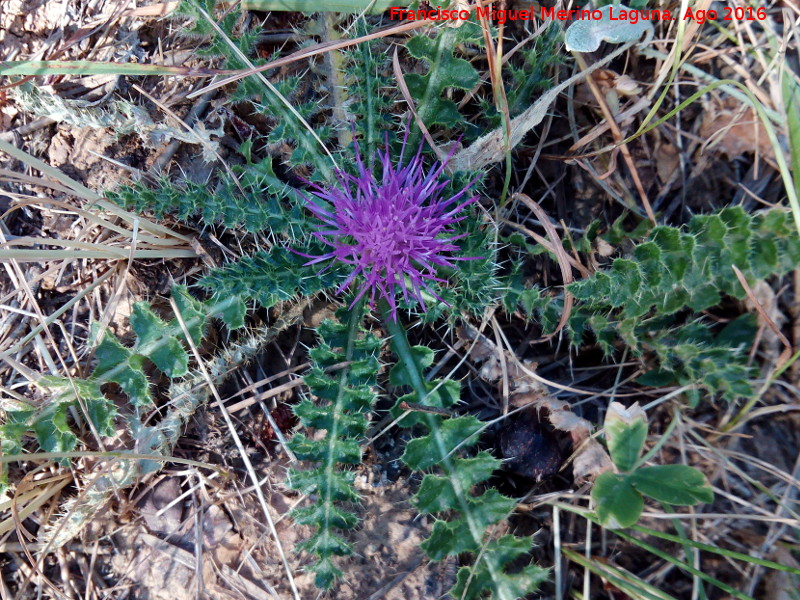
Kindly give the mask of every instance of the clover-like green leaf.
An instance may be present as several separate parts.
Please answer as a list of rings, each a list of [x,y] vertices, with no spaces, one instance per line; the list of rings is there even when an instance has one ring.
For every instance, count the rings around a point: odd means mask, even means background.
[[[602,525],[611,529],[630,527],[638,521],[643,509],[643,496],[631,485],[628,476],[606,472],[599,475],[596,480],[591,494],[596,506],[596,511]]]
[[[432,467],[440,462],[443,458],[442,454],[450,453],[456,447],[476,433],[484,425],[481,421],[469,415],[444,420],[438,432],[411,440],[408,444],[401,459],[413,470],[424,470]],[[432,445],[436,445],[438,451],[431,452]],[[439,443],[433,441],[438,439]]]
[[[661,502],[681,506],[690,506],[702,503],[709,503],[713,501],[714,495],[711,487],[702,472],[693,467],[675,464],[676,465],[660,465],[645,467],[638,469],[629,476],[628,483],[641,493]]]
[[[605,428],[607,444],[612,460],[619,470],[625,472],[633,469],[641,453],[648,431],[646,415],[636,402],[627,409],[621,403],[611,402],[605,420]]]

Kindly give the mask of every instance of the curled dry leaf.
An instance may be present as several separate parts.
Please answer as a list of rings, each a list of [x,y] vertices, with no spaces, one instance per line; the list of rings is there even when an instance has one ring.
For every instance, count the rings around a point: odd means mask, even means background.
[[[470,349],[470,358],[477,363],[482,363],[478,374],[486,381],[494,383],[501,380],[503,373],[501,366],[501,353],[504,353],[511,393],[510,404],[516,407],[526,406],[546,412],[548,420],[555,430],[568,433],[572,441],[573,453],[573,472],[576,480],[592,478],[612,468],[611,460],[601,445],[591,437],[592,424],[572,411],[569,403],[553,398],[542,384],[530,376],[525,370],[534,371],[537,365],[533,363],[524,365],[511,353],[501,349],[491,340],[469,324],[465,324],[458,328],[458,336]]]
[[[471,6],[469,0],[456,0],[450,8],[457,11],[463,11],[470,12]],[[464,19],[453,19],[448,22],[446,26],[453,28],[457,28],[463,26],[467,21]]]
[[[641,93],[642,87],[628,75],[621,75],[610,69],[600,69],[589,75],[600,90],[614,115],[618,115],[625,98],[634,97]],[[586,81],[577,87],[575,97],[575,102],[599,109],[595,95]]]
[[[479,170],[490,164],[502,160],[506,155],[507,148],[512,149],[518,145],[529,131],[542,122],[549,110],[551,105],[565,89],[580,81],[589,74],[607,64],[632,46],[634,42],[629,42],[613,51],[583,71],[576,74],[543,93],[530,107],[511,120],[510,129],[510,138],[506,140],[506,128],[502,126],[480,137],[468,147],[458,151],[448,163],[447,172],[452,173],[460,171]]]
[[[680,157],[679,150],[673,144],[668,141],[663,141],[656,147],[654,155],[656,166],[656,170],[659,180],[664,184],[669,183],[678,168],[680,164]]]
[[[626,408],[624,405],[618,402],[611,402],[608,408],[606,419],[606,426],[619,422],[628,425],[632,424],[640,419],[647,423],[647,416],[643,409],[639,406],[638,402]]]
[[[724,101],[717,103],[711,103],[704,112],[699,132],[701,138],[709,140],[708,147],[714,149],[718,154],[733,158],[745,153],[756,151],[767,160],[774,160],[774,152],[765,128],[755,111],[749,107],[743,110],[741,104],[735,99],[727,97]]]

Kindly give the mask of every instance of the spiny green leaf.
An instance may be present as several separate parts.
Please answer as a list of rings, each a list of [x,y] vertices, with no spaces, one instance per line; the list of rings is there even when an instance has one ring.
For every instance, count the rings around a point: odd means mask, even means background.
[[[390,371],[389,379],[390,385],[399,386],[408,386],[412,385],[406,367],[402,364],[395,364]],[[429,367],[433,364],[434,356],[434,351],[428,347],[422,346],[413,346],[411,349],[412,354],[419,365],[424,369]]]
[[[157,368],[170,377],[179,377],[185,375],[188,371],[188,355],[175,334],[175,330],[158,317],[146,302],[138,302],[134,304],[130,319],[131,327],[138,337],[136,349],[141,355],[145,356],[155,364]]]
[[[323,522],[327,521],[333,527],[341,529],[351,529],[357,525],[358,519],[356,515],[350,511],[344,510],[332,504],[315,503],[312,506],[299,508],[292,512],[292,517],[299,525],[309,525],[316,526]]]
[[[469,493],[473,486],[488,479],[500,465],[500,461],[486,452],[481,452],[473,458],[459,459],[455,461],[452,478],[429,474],[426,474],[418,491],[411,500],[421,514],[428,514],[442,512],[458,505],[459,499]]]
[[[50,402],[39,409],[27,411],[7,411],[7,419],[11,419],[3,429],[3,451],[19,450],[22,437],[28,431],[33,431],[41,448],[47,451],[62,452],[74,449],[78,438],[70,429],[69,410],[79,410],[94,431],[103,437],[115,434],[115,420],[118,415],[115,403],[102,392],[102,384],[116,382],[135,406],[149,408],[152,404],[150,385],[143,367],[145,356],[169,376],[174,377],[187,373],[188,356],[176,335],[182,335],[176,323],[167,326],[146,303],[136,303],[129,321],[138,341],[133,348],[125,347],[111,332],[105,331],[97,324],[92,324],[92,339],[103,336],[95,350],[96,365],[87,379],[42,376],[37,384],[53,391]],[[137,415],[139,411],[125,411],[128,424],[134,437],[146,445],[139,449],[147,452],[164,440],[164,433],[155,428],[143,426]],[[183,298],[176,301],[192,319],[204,321],[215,310],[210,303],[203,303],[190,299],[185,288],[176,288],[175,293]],[[12,420],[15,415],[26,418],[24,422]],[[143,471],[151,468],[143,461]],[[232,296],[229,303],[236,303]],[[6,441],[5,436],[14,436]]]
[[[113,334],[107,333],[94,352],[98,362],[92,377],[96,380],[117,382],[128,396],[133,404],[137,406],[148,406],[152,404],[152,398],[149,387],[149,382],[134,354],[120,343]]]
[[[293,299],[298,293],[307,296],[341,283],[344,278],[342,265],[335,263],[322,273],[318,265],[306,265],[308,259],[280,246],[276,246],[268,251],[258,253],[221,268],[213,269],[201,282],[202,286],[220,297],[234,296],[253,299],[264,308],[270,308],[279,302]],[[323,253],[321,246],[312,241],[305,245],[297,244],[294,249],[308,255],[319,255]]]
[[[172,297],[184,323],[195,345],[199,346],[201,344],[206,323],[206,315],[207,311],[203,303],[199,301],[189,294],[188,290],[185,286],[175,285],[172,291]],[[182,331],[179,323],[176,318],[171,324],[172,328],[177,331]]]
[[[481,421],[470,415],[447,419],[443,421],[437,433],[414,439],[409,442],[401,459],[413,470],[426,470],[437,464],[448,454],[478,431],[483,425]],[[430,447],[436,447],[435,451],[431,453]]]
[[[341,502],[357,502],[360,498],[358,494],[352,487],[354,476],[353,472],[341,471],[330,472],[323,466],[308,470],[290,470],[288,474],[288,486],[304,494],[320,493],[326,496],[330,501]]]
[[[463,519],[456,519],[451,521],[435,520],[430,536],[420,546],[428,557],[432,560],[439,561],[448,556],[462,553],[476,551],[478,547],[470,530],[467,521]]]
[[[36,420],[33,425],[33,430],[36,435],[39,445],[43,451],[57,453],[72,451],[76,446],[77,438],[72,432],[68,423],[68,403],[57,403],[57,405],[47,409],[48,418]]]
[[[529,552],[532,544],[531,538],[506,535],[494,540],[490,541],[482,551],[480,560],[472,567],[460,567],[457,576],[457,582],[450,592],[451,597],[472,600],[481,599],[488,590],[494,600],[517,600],[537,591],[539,585],[547,580],[550,571],[534,565],[529,565],[516,572],[509,573],[506,568]]]
[[[330,587],[340,573],[331,560],[333,556],[343,556],[351,553],[350,545],[334,531],[356,526],[357,516],[352,512],[336,505],[342,502],[359,502],[359,497],[353,486],[354,472],[342,470],[342,465],[361,463],[361,441],[368,424],[366,415],[371,409],[376,397],[371,387],[376,381],[380,364],[378,359],[381,349],[381,340],[361,328],[364,310],[341,309],[336,314],[338,320],[328,319],[322,322],[317,331],[321,342],[309,352],[313,367],[303,380],[317,399],[306,398],[294,406],[294,412],[304,427],[326,431],[325,437],[313,439],[300,432],[292,436],[289,446],[299,459],[311,462],[313,466],[306,470],[293,469],[289,471],[288,485],[305,494],[315,496],[315,504],[292,512],[296,522],[317,527],[314,535],[300,546],[315,557],[315,561],[309,568],[316,573],[315,583],[319,586]],[[325,371],[335,365],[345,365],[336,371]]]
[[[336,556],[345,556],[352,553],[352,547],[340,536],[334,533],[329,529],[320,529],[307,540],[302,541],[298,544],[298,548],[309,553],[325,557]]]
[[[335,566],[331,558],[325,556],[307,567],[309,571],[315,573],[314,583],[318,589],[329,589],[337,579],[342,578],[343,572]],[[315,546],[309,549],[313,553],[317,554],[324,548],[331,553],[333,547],[329,545],[325,546],[319,546]],[[345,545],[344,548],[350,548]]]
[[[570,318],[569,328],[575,343],[585,342],[587,330],[593,331],[597,342],[606,354],[614,354],[621,339],[636,355],[646,358],[656,355],[659,363],[654,366],[664,381],[669,377],[680,385],[700,384],[708,391],[732,400],[753,393],[748,380],[752,375],[743,349],[753,342],[741,338],[752,329],[744,328],[724,357],[727,335],[715,342],[716,326],[708,323],[693,323],[694,315],[720,304],[726,295],[742,300],[746,295],[732,268],[736,264],[752,287],[760,279],[773,274],[781,274],[800,265],[800,237],[791,225],[789,213],[782,208],[751,215],[739,207],[729,207],[715,213],[694,216],[685,227],[656,226],[645,239],[634,247],[629,257],[615,259],[611,266],[569,286],[576,299]]]
[[[406,43],[407,50],[413,57],[428,62],[428,71],[424,74],[410,73],[405,76],[406,84],[412,97],[417,103],[417,113],[427,126],[438,125],[454,128],[463,120],[454,101],[444,96],[446,91],[451,88],[468,90],[475,86],[479,80],[479,73],[468,61],[454,56],[453,51],[458,33],[455,28],[442,28],[433,39],[422,35],[416,36]],[[416,145],[416,137],[410,141],[412,147]]]
[[[224,299],[214,298],[212,304],[215,310],[213,316],[218,316],[228,328],[234,330],[244,327],[245,323],[245,318],[247,311],[247,307],[244,301],[238,295]]]

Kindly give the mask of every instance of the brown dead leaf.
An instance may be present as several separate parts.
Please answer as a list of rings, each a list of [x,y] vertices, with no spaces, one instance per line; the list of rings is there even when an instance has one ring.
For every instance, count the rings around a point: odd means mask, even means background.
[[[613,469],[613,464],[608,454],[601,444],[594,439],[590,438],[576,450],[573,460],[573,475],[576,480],[591,478],[595,477],[599,474]]]
[[[139,506],[141,514],[149,531],[155,534],[164,535],[169,535],[179,530],[183,522],[183,502],[173,502],[181,493],[179,477],[167,477],[158,482],[148,494],[144,497]]]
[[[546,412],[548,420],[555,430],[567,433],[571,436],[573,451],[573,469],[576,480],[597,476],[602,472],[612,468],[611,460],[601,445],[590,437],[592,424],[572,411],[569,403],[553,398],[542,384],[528,375],[517,358],[509,352],[502,350],[490,339],[468,324],[464,324],[457,331],[459,338],[471,349],[469,356],[475,363],[483,363],[479,371],[479,376],[489,382],[494,383],[502,380],[501,359],[501,352],[505,352],[505,359],[511,391],[509,402],[514,407],[527,407]],[[525,369],[533,371],[537,365],[533,364],[524,364]]]
[[[774,153],[765,128],[755,111],[751,108],[742,109],[741,105],[736,99],[727,98],[720,102],[713,103],[704,111],[699,133],[700,137],[708,140],[708,148],[715,150],[718,154],[733,158],[745,153],[756,151],[766,159],[774,160]]]
[[[595,250],[601,257],[606,258],[610,256],[615,252],[615,248],[610,244],[601,238],[597,238],[594,242]]]
[[[791,573],[779,571],[771,571],[767,577],[767,582],[764,600],[791,600],[796,597],[797,590],[800,585],[800,576]],[[778,563],[795,569],[800,568],[800,565],[789,550],[779,545],[770,559]]]
[[[655,149],[654,158],[656,168],[659,180],[665,185],[669,182],[680,163],[680,158],[678,149],[672,143],[664,141]]]

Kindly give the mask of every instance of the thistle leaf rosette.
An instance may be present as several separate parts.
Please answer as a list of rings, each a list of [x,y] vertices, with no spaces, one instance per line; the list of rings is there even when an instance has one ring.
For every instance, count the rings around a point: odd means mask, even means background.
[[[423,291],[442,302],[431,284],[447,282],[436,274],[439,267],[455,268],[455,262],[480,258],[453,256],[461,249],[454,243],[466,234],[457,235],[452,226],[466,217],[464,209],[477,200],[478,196],[468,194],[473,181],[451,197],[444,193],[451,181],[440,178],[452,154],[425,173],[422,146],[407,164],[403,164],[407,139],[403,144],[399,161],[395,166],[392,162],[388,142],[383,150],[376,153],[373,164],[383,166],[380,179],[364,162],[357,143],[355,149],[356,175],[340,170],[336,172],[336,185],[326,188],[313,184],[313,197],[305,197],[307,207],[323,225],[312,234],[332,250],[320,256],[308,256],[310,265],[330,260],[351,266],[352,270],[336,292],[341,294],[354,283],[358,286],[353,305],[368,294],[370,306],[374,308],[376,299],[384,298],[390,306],[392,318],[396,319],[397,305],[396,294],[399,287],[405,302],[416,300],[425,312],[426,308]]]

